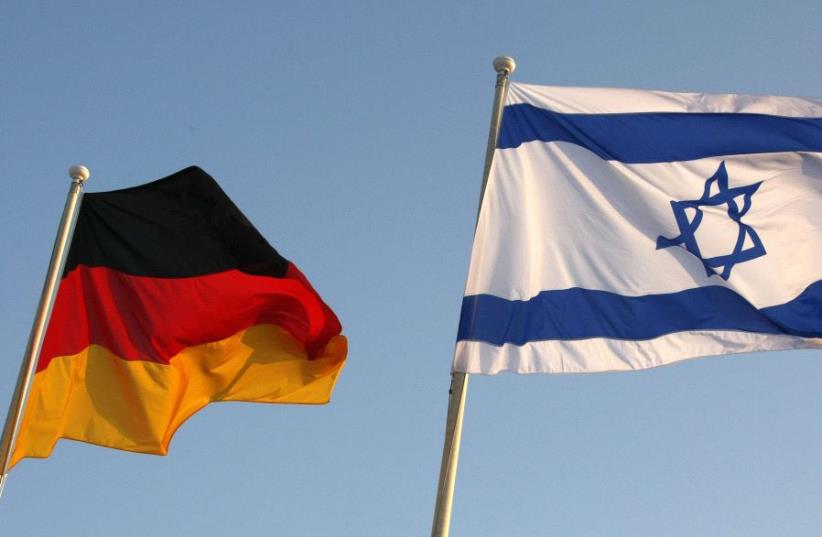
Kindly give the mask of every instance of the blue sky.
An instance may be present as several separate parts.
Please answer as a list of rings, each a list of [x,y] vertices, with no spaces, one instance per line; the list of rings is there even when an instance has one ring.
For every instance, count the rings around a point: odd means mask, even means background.
[[[169,535],[424,536],[430,529],[442,444],[450,366],[476,211],[493,90],[492,58],[504,52],[519,62],[513,80],[542,84],[631,87],[668,90],[822,96],[820,2],[553,2],[233,2],[41,2],[8,0],[0,5],[0,144],[6,187],[1,203],[0,328],[5,351],[0,359],[0,408],[6,410],[25,344],[68,185],[67,167],[79,161],[92,169],[88,192],[136,185],[196,163],[212,174],[273,245],[302,268],[340,317],[350,341],[350,358],[330,405],[321,407],[216,404],[193,417],[175,436],[169,457],[136,455],[63,441],[48,460],[23,461],[12,473],[0,507],[0,532],[4,536]],[[822,524],[822,400],[819,350],[704,359],[632,374],[471,377],[451,535],[706,536],[812,536]]]

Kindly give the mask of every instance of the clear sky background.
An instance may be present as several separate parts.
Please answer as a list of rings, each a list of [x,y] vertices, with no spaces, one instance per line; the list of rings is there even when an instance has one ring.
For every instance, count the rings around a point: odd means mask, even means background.
[[[217,403],[196,415],[178,431],[167,457],[132,454],[63,441],[48,460],[25,460],[12,471],[0,508],[1,537],[289,535],[298,536],[416,536],[429,534],[441,456],[450,366],[478,199],[494,84],[493,57],[510,53],[518,62],[516,81],[543,84],[822,96],[822,2],[808,1],[460,2],[47,2],[4,0],[0,6],[0,149],[5,187],[0,203],[0,336],[0,412],[10,399],[69,183],[67,166],[80,162],[92,169],[88,192],[138,185],[196,163],[210,173],[278,250],[301,267],[340,317],[350,341],[350,358],[329,406],[313,407]],[[453,518],[452,536],[722,536],[819,536],[822,517],[822,350],[702,359],[637,373],[558,376],[471,377]]]

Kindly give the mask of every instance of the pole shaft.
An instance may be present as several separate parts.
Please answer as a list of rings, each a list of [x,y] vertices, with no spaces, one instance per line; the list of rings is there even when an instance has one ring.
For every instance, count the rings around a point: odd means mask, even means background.
[[[32,380],[61,277],[64,268],[82,197],[84,177],[74,176],[72,180],[51,257],[49,267],[14,392],[11,400],[0,443],[0,495],[5,481],[24,410],[29,389]]]
[[[454,491],[461,439],[465,403],[467,391],[468,375],[464,373],[452,373],[446,424],[445,438],[437,494],[432,531],[432,537],[448,537],[449,533]]]
[[[468,374],[460,372],[454,372],[451,379],[444,445],[432,529],[432,537],[448,537],[450,530],[450,523],[461,439],[465,403],[467,394]],[[498,58],[493,62],[497,74],[494,101],[485,159],[483,177],[477,214],[478,221],[496,147],[505,99],[508,91],[509,77],[516,66],[512,58]]]

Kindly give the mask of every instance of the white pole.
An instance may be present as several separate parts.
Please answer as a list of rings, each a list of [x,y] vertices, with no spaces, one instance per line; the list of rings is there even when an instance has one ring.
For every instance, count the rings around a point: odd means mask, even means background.
[[[14,392],[11,400],[0,443],[0,495],[2,495],[15,442],[24,411],[30,385],[37,363],[59,284],[65,264],[83,193],[83,185],[90,175],[89,170],[83,166],[72,166],[69,170],[71,185],[59,226],[46,278]]]
[[[448,537],[449,533],[455,483],[459,454],[468,379],[467,373],[456,372],[452,374],[446,423],[445,437],[432,530],[432,537]],[[513,58],[501,55],[492,62],[497,75],[494,101],[485,160],[484,171],[477,216],[478,220],[496,146],[510,75],[517,68]]]

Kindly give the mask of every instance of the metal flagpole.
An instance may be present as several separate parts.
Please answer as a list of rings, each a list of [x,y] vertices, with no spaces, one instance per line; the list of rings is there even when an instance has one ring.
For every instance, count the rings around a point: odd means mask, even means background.
[[[468,378],[468,373],[454,372],[451,379],[444,445],[432,529],[432,537],[449,537],[450,523],[461,437]],[[509,83],[509,77],[516,67],[515,59],[502,55],[493,61],[494,68],[497,73],[494,101],[485,160],[484,171],[477,216],[478,220],[489,176],[495,148],[496,148],[502,113]]]
[[[52,253],[46,278],[14,392],[11,401],[0,443],[0,496],[3,490],[13,449],[22,417],[32,377],[33,377],[60,280],[65,264],[83,193],[83,185],[91,173],[85,166],[72,166],[69,170],[71,184]]]

